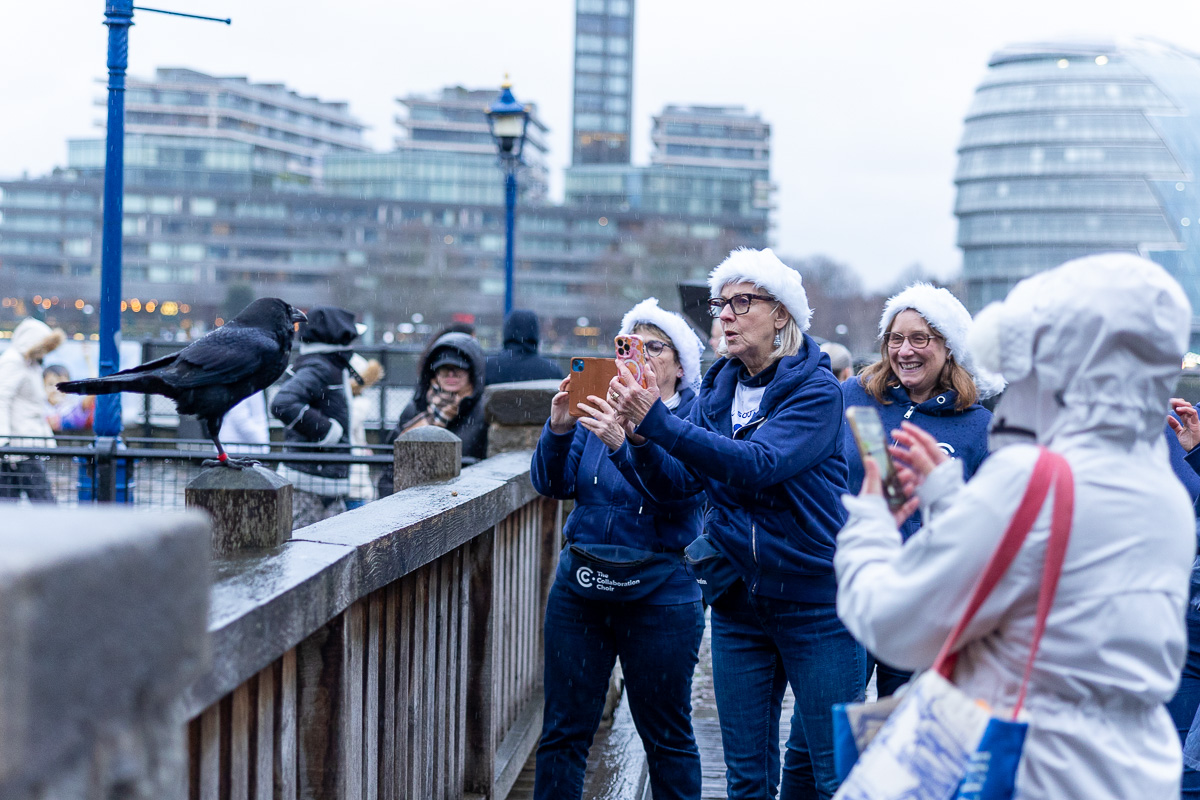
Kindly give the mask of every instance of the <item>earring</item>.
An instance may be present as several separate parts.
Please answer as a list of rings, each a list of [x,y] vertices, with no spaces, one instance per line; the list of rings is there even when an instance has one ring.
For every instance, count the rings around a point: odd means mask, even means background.
[[[780,333],[777,331],[774,338],[773,342],[773,346],[777,348],[781,346],[782,342]]]

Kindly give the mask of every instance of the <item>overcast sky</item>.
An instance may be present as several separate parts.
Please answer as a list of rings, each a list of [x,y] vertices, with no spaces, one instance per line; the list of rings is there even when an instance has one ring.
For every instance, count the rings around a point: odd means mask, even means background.
[[[955,238],[953,171],[961,121],[991,53],[1008,43],[1049,39],[1151,36],[1200,51],[1200,3],[1195,0],[861,0],[857,2],[754,0],[637,0],[633,156],[638,164],[648,161],[650,116],[668,103],[744,105],[773,124],[773,177],[778,186],[774,241],[781,254],[824,254],[853,266],[872,287],[884,285],[916,261],[940,275],[955,273],[961,261]],[[369,125],[368,140],[377,149],[389,148],[394,134],[395,96],[452,85],[495,86],[508,71],[519,100],[536,101],[549,127],[555,192],[561,194],[560,169],[569,160],[573,0],[426,0],[317,2],[294,0],[154,0],[153,7],[233,18],[232,26],[137,12],[130,45],[130,74],[149,77],[158,66],[182,66],[216,74],[240,74],[258,82],[283,82],[300,93],[349,102],[352,112]],[[103,107],[93,104],[102,95],[106,47],[102,0],[43,0],[6,4],[0,60],[0,94],[5,112],[0,131],[0,177],[35,175],[66,162],[66,138],[102,134]]]

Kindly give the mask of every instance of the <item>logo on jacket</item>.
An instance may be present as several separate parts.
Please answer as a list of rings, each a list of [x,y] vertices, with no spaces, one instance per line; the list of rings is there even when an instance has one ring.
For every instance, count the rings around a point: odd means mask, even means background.
[[[576,580],[581,587],[590,588],[593,584],[593,571],[589,568],[585,566],[579,568],[576,573]]]
[[[939,442],[938,446],[946,455],[951,456],[955,456],[955,450],[951,444],[943,442]]]

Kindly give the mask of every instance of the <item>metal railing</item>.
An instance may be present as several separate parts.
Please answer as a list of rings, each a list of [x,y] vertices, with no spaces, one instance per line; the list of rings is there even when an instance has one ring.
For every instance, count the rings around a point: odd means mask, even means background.
[[[147,510],[184,508],[184,487],[204,469],[202,462],[216,455],[210,441],[132,437],[120,439],[65,436],[52,441],[23,437],[20,446],[0,446],[0,500],[27,500],[31,502],[52,502],[63,507],[99,502],[116,502]],[[282,443],[251,445],[224,443],[232,454],[256,459],[270,470],[283,463],[293,467],[315,463],[350,464],[350,477],[346,479],[347,496],[367,501],[375,497],[375,483],[382,468],[393,461],[391,445],[367,445],[372,455],[360,455],[347,446],[330,446],[319,452],[284,452]],[[303,478],[294,475],[297,488],[304,489]]]

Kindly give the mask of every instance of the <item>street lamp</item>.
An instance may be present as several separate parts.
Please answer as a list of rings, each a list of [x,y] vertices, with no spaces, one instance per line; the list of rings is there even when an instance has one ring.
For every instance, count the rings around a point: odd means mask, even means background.
[[[506,235],[505,264],[505,317],[513,310],[514,234],[517,187],[516,173],[523,164],[523,153],[530,114],[528,108],[517,102],[512,94],[510,82],[506,80],[502,85],[500,94],[486,111],[490,133],[497,147],[499,164],[505,175]]]
[[[122,287],[122,244],[124,177],[124,128],[125,84],[128,55],[129,28],[133,25],[133,11],[137,10],[231,24],[230,20],[134,6],[134,0],[106,0],[104,24],[109,27],[107,62],[109,76],[107,90],[106,153],[102,231],[102,246],[99,331],[99,374],[101,378],[119,370],[120,310]],[[122,430],[120,393],[97,397],[93,431],[99,436],[118,437]]]

